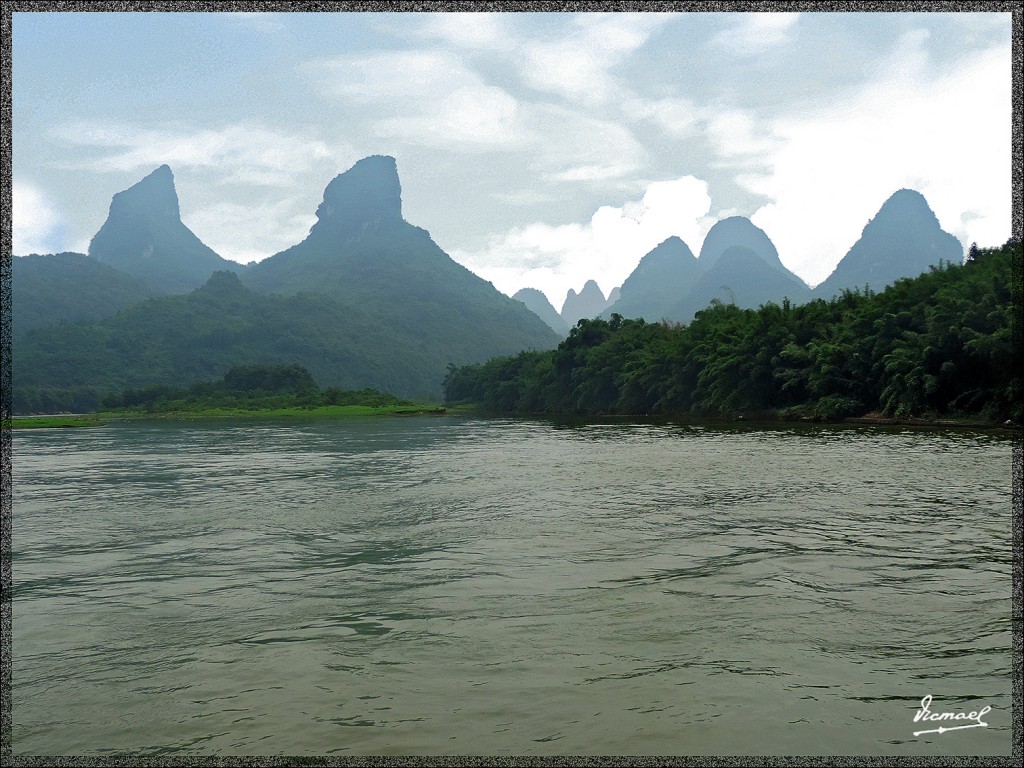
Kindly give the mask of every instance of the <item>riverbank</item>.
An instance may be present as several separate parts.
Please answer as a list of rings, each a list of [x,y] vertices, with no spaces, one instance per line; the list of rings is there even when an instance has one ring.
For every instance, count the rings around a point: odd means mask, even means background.
[[[50,416],[17,416],[12,419],[10,425],[12,429],[54,428],[76,428],[102,426],[109,423],[144,421],[191,421],[211,419],[312,418],[337,418],[369,416],[443,415],[449,412],[447,408],[433,404],[418,404],[377,406],[349,405],[308,407],[258,408],[254,409],[234,408],[208,408],[162,412],[138,411],[109,411],[90,414],[74,414]]]

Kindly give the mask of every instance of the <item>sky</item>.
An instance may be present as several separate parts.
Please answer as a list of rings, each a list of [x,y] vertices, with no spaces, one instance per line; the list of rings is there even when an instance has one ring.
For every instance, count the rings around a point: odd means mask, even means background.
[[[84,251],[106,217],[111,197],[166,162],[174,173],[183,222],[223,257],[244,263],[269,257],[305,238],[327,183],[362,157],[382,153],[397,158],[405,220],[426,230],[446,253],[509,295],[524,287],[540,288],[559,309],[568,291],[593,278],[606,294],[629,275],[643,255],[672,234],[681,237],[696,254],[712,224],[731,215],[747,216],[771,237],[784,264],[813,287],[825,279],[888,197],[902,187],[922,192],[944,228],[966,245],[999,246],[1011,235],[1011,15],[1007,13],[136,13],[13,13],[13,254]]]

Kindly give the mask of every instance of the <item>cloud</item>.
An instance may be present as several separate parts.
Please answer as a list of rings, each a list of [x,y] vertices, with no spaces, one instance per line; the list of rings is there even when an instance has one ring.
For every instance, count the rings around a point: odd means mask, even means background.
[[[982,246],[1002,244],[1010,234],[1011,102],[1011,61],[1009,45],[993,47],[970,58],[957,70],[932,80],[925,76],[927,62],[920,57],[920,48],[907,48],[907,42],[920,46],[924,36],[904,37],[898,55],[878,69],[885,79],[874,81],[848,100],[825,112],[775,120],[770,127],[780,143],[770,156],[771,175],[747,175],[741,180],[748,189],[773,200],[754,214],[751,220],[770,234],[785,264],[813,284],[823,281],[860,235],[863,227],[891,194],[904,186],[923,193],[945,229],[967,244],[975,240]]]
[[[643,45],[655,30],[673,18],[672,14],[656,13],[600,14],[580,14],[574,17],[570,26],[558,40],[526,41],[521,46],[523,55],[520,59],[519,75],[529,87],[545,93],[556,95],[568,101],[585,105],[597,105],[622,96],[624,88],[611,71]]]
[[[621,207],[601,206],[591,217],[589,222],[554,225],[538,222],[492,237],[485,248],[477,252],[452,251],[452,257],[494,284],[510,296],[522,287],[534,287],[544,292],[555,307],[560,307],[569,288],[579,290],[587,279],[595,279],[606,294],[625,280],[645,254],[671,235],[678,235],[696,252],[713,222],[707,215],[712,205],[707,183],[692,176],[650,183],[641,199],[624,203]]]
[[[66,236],[63,218],[52,202],[39,190],[31,184],[14,180],[12,187],[12,255],[47,254],[59,252],[66,248],[65,240]]]
[[[742,55],[755,55],[788,43],[792,40],[795,27],[801,14],[789,12],[745,13],[736,24],[713,38],[712,45]]]
[[[165,163],[175,169],[207,169],[216,171],[221,182],[235,182],[247,185],[284,187],[293,184],[296,175],[314,168],[324,160],[352,160],[355,153],[348,147],[332,147],[309,137],[253,125],[241,124],[215,129],[170,126],[156,129],[130,125],[78,122],[55,127],[53,136],[67,144],[92,149],[91,156],[66,164],[64,168],[122,172],[148,170]]]
[[[708,111],[700,107],[693,101],[684,97],[678,96],[646,100],[638,98],[631,99],[623,103],[623,112],[632,120],[648,121],[654,124],[665,134],[675,139],[688,138],[697,134],[700,128],[700,122],[708,117]]]
[[[183,219],[192,231],[205,243],[223,257],[242,264],[263,259],[302,241],[316,220],[314,208],[288,197],[284,199],[277,199],[240,203],[225,201],[196,206],[183,212]]]
[[[433,40],[439,40],[459,48],[501,50],[515,44],[511,25],[505,15],[500,13],[487,13],[467,12],[465,13],[439,13],[425,14],[424,23],[416,33],[421,37]]]
[[[527,137],[520,116],[518,102],[505,90],[488,83],[456,54],[446,50],[386,51],[306,62],[301,68],[325,94],[365,105],[375,134],[402,139],[411,144],[471,150],[518,147]]]

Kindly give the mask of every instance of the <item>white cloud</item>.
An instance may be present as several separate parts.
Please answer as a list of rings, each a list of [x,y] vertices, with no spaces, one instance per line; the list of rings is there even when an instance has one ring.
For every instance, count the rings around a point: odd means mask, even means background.
[[[623,113],[631,120],[646,120],[654,124],[667,135],[677,139],[692,137],[698,132],[699,121],[708,116],[707,110],[698,107],[696,103],[686,98],[676,97],[647,100],[639,99],[630,99],[622,104]]]
[[[901,76],[872,83],[856,96],[829,111],[776,121],[771,128],[782,143],[771,155],[772,176],[745,177],[746,187],[774,200],[756,212],[751,219],[771,236],[785,264],[813,284],[821,282],[860,235],[864,225],[892,193],[905,186],[923,193],[945,229],[967,244],[974,241],[984,246],[1002,244],[1010,234],[1011,102],[1010,47],[1003,45],[975,55],[959,70],[930,81],[922,74],[927,68],[916,51],[904,45],[896,58],[905,62],[894,69]],[[889,78],[894,70],[890,63],[878,70]],[[919,44],[922,36],[908,39]]]
[[[614,14],[601,13],[575,15],[570,29],[557,41],[531,41],[523,43],[519,71],[526,84],[537,90],[559,96],[570,102],[594,105],[622,96],[623,87],[612,73],[613,69],[644,44],[655,30],[672,18],[672,14],[654,13],[632,13]]]
[[[297,174],[314,168],[323,160],[352,160],[354,154],[348,147],[332,148],[315,139],[258,126],[242,124],[216,129],[204,129],[167,127],[156,129],[127,125],[107,125],[99,123],[72,123],[54,128],[53,135],[65,143],[93,149],[93,156],[68,164],[66,168],[124,172],[147,170],[166,162],[173,170],[202,168],[216,171],[220,181],[262,186],[290,186]]]
[[[751,162],[760,163],[762,159],[770,155],[777,145],[777,141],[766,129],[763,123],[755,118],[754,113],[738,109],[723,109],[714,113],[708,122],[708,140],[723,160],[718,161],[717,166],[747,165]]]
[[[440,50],[377,52],[367,55],[338,57],[306,63],[302,68],[327,94],[366,105],[377,115],[371,119],[376,134],[402,139],[412,144],[471,150],[519,147],[526,137],[517,101],[504,90],[488,83],[452,52]]]
[[[12,186],[12,255],[48,254],[62,251],[66,247],[62,217],[52,202],[38,189],[33,185],[15,180]]]
[[[261,260],[302,241],[316,220],[314,209],[288,196],[288,198],[241,203],[222,201],[183,210],[183,220],[199,238],[222,257],[242,263]]]
[[[518,118],[518,103],[501,89],[487,86],[459,88],[436,101],[432,108],[414,116],[389,118],[377,122],[377,131],[384,136],[400,137],[411,143],[420,143],[443,147],[451,151],[496,147],[510,148],[530,138]]]
[[[533,133],[540,138],[534,144],[534,162],[538,173],[545,181],[564,182],[604,182],[621,178],[640,169],[648,159],[647,152],[628,127],[615,121],[589,115],[582,111],[547,105],[539,105],[529,110],[526,117]]]
[[[642,199],[625,203],[621,207],[601,206],[586,224],[552,225],[537,223],[515,228],[490,240],[486,248],[476,252],[452,251],[453,258],[490,281],[509,296],[524,287],[534,287],[544,292],[555,307],[560,307],[569,288],[579,290],[588,279],[595,279],[606,294],[624,281],[644,255],[669,236],[678,235],[696,252],[713,222],[708,216],[711,200],[706,182],[691,176],[649,184]]]
[[[457,47],[476,49],[503,49],[512,44],[513,36],[511,26],[504,14],[496,13],[458,12],[425,14],[423,26],[417,32],[422,37],[440,40]]]
[[[800,13],[784,12],[748,13],[740,17],[738,22],[732,27],[716,36],[712,42],[714,46],[727,49],[737,54],[750,55],[762,53],[768,49],[789,43],[792,39],[795,26],[799,18]]]

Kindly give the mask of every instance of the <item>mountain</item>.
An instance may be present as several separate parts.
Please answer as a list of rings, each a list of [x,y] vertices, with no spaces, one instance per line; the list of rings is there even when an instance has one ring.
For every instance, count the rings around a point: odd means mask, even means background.
[[[661,243],[643,257],[635,269],[621,286],[619,299],[601,313],[606,318],[615,312],[626,318],[643,318],[649,322],[657,322],[667,317],[679,302],[688,295],[700,271],[697,260],[688,246],[678,237],[672,236]]]
[[[568,335],[569,327],[550,303],[544,293],[534,288],[523,288],[511,297],[523,303],[554,331],[562,337]]]
[[[374,156],[363,159],[328,183],[309,234],[301,243],[247,268],[241,276],[244,283],[257,291],[283,293],[316,291],[377,318],[423,350],[436,377],[437,392],[447,364],[483,361],[496,355],[553,347],[558,341],[556,334],[525,306],[499,292],[495,287],[452,260],[430,237],[429,232],[408,223],[402,217],[400,184],[394,157]]]
[[[745,246],[734,245],[717,254],[710,267],[702,272],[685,298],[668,313],[670,318],[689,324],[696,312],[707,307],[713,299],[742,308],[755,308],[767,302],[781,303],[787,297],[794,305],[806,303],[811,297],[809,288],[797,277],[783,267],[776,268],[762,255]]]
[[[81,254],[67,252],[58,254],[21,256],[12,258],[12,335],[17,339],[30,330],[47,326],[63,321],[94,320],[114,314],[121,309],[156,294],[156,290],[142,281],[116,269]]]
[[[864,228],[862,234],[826,280],[814,290],[815,295],[827,299],[846,289],[862,288],[867,285],[877,292],[900,278],[917,276],[942,261],[962,264],[964,255],[962,245],[953,235],[944,232],[923,195],[911,189],[901,189],[893,194]]]
[[[241,269],[239,264],[225,260],[204,244],[181,222],[178,199],[171,170],[167,165],[162,165],[135,185],[113,196],[107,219],[90,243],[89,256],[139,279],[161,292],[184,293],[204,284],[215,271]]]
[[[233,272],[216,272],[205,285],[186,295],[156,296],[102,320],[61,325],[30,331],[19,340],[12,371],[14,402],[16,412],[91,409],[106,394],[154,384],[181,386],[198,380],[218,378],[235,365],[296,363],[309,370],[320,385],[351,389],[373,387],[404,396],[416,396],[437,390],[444,368],[402,330],[351,306],[346,306],[321,294],[303,293],[288,295],[260,294],[245,288]]]
[[[569,289],[560,314],[564,321],[571,327],[575,325],[580,318],[592,319],[598,316],[608,305],[607,299],[597,284],[594,280],[588,280],[578,295],[573,289]]]
[[[701,269],[706,272],[711,269],[719,258],[727,249],[738,246],[748,249],[772,267],[788,271],[779,258],[777,250],[768,235],[747,218],[739,216],[732,216],[719,221],[713,225],[706,236],[699,255]]]

